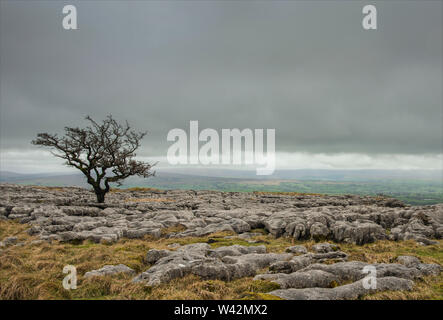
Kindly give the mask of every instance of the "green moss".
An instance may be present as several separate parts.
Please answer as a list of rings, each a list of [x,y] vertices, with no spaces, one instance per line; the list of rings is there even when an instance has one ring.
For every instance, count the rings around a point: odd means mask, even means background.
[[[264,293],[250,292],[249,292],[245,294],[245,296],[240,300],[284,300],[279,297],[272,295]]]
[[[262,280],[254,280],[250,285],[250,291],[255,292],[259,292],[264,293],[279,289],[280,289],[280,285],[276,283],[270,281]]]
[[[260,233],[264,235],[266,235],[270,233],[264,228],[257,228],[255,229],[251,229],[250,232],[253,233]]]
[[[94,242],[87,240],[85,241],[73,241],[65,245],[69,248],[76,249],[85,249],[98,246],[101,245]]]

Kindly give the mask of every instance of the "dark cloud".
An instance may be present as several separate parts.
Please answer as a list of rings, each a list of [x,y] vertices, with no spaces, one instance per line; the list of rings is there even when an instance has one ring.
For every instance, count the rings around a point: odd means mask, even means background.
[[[276,128],[276,151],[288,152],[299,151],[315,152],[392,153],[442,153],[442,1],[377,2],[379,30],[366,32],[361,26],[363,2],[235,1],[182,1],[160,2],[146,1],[122,2],[115,1],[69,2],[77,6],[79,30],[67,32],[61,28],[63,2],[17,1],[1,1],[0,137],[2,149],[30,148],[29,141],[40,131],[60,131],[64,125],[81,125],[85,114],[100,118],[111,112],[119,119],[127,119],[137,128],[150,130],[142,155],[165,156],[168,145],[166,133],[174,127],[187,128],[190,120],[200,120],[200,127],[225,128]]]

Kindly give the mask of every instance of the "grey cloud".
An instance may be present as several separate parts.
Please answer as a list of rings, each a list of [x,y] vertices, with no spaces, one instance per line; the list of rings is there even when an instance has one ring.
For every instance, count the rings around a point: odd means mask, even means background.
[[[119,119],[127,119],[137,128],[150,130],[142,155],[163,156],[169,144],[165,138],[170,129],[177,127],[187,129],[190,120],[200,120],[200,128],[276,128],[276,151],[384,153],[442,153],[442,3],[438,1],[422,2],[375,2],[379,15],[379,30],[365,32],[361,27],[361,9],[366,2],[234,1],[179,1],[164,2],[70,1],[78,7],[79,31],[64,31],[61,25],[63,2],[31,2],[1,1],[0,91],[0,142],[3,149],[30,148],[29,141],[40,131],[58,132],[66,125],[81,125],[85,114],[100,118],[111,112]]]

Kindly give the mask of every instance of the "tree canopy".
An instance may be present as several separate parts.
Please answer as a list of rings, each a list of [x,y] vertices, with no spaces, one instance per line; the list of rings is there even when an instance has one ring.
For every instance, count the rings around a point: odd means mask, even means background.
[[[127,121],[123,124],[120,124],[109,114],[106,119],[99,123],[88,116],[85,119],[90,123],[86,128],[72,127],[64,127],[65,135],[60,137],[56,134],[42,133],[37,134],[37,139],[33,140],[32,144],[51,148],[51,152],[54,156],[66,160],[65,164],[76,168],[82,172],[86,177],[89,184],[91,184],[97,196],[97,201],[102,204],[105,198],[105,194],[110,191],[110,184],[115,183],[120,186],[123,180],[131,176],[139,176],[147,178],[156,174],[152,171],[153,164],[135,160],[136,153],[134,152],[141,146],[141,141],[148,132],[137,132],[132,129]]]

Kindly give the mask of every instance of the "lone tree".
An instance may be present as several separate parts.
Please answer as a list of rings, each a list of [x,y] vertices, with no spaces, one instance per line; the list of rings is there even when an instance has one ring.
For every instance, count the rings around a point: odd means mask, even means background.
[[[110,191],[110,183],[116,183],[119,187],[125,178],[136,175],[147,178],[156,174],[150,170],[156,165],[134,160],[135,152],[140,146],[140,142],[147,132],[138,132],[132,131],[127,121],[124,125],[117,123],[110,114],[101,124],[98,123],[88,116],[85,119],[89,121],[90,125],[83,129],[77,127],[73,128],[69,127],[64,127],[65,135],[60,138],[57,134],[39,133],[36,139],[30,143],[40,146],[50,147],[52,155],[66,160],[65,164],[79,169],[86,177],[88,182],[93,188],[99,203],[103,203],[105,198],[106,193]]]

